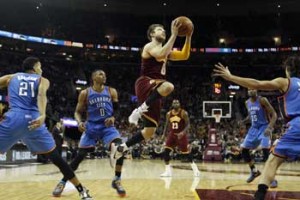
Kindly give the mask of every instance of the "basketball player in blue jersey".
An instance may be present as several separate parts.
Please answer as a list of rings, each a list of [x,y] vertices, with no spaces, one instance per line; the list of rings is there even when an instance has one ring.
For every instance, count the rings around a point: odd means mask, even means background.
[[[174,85],[166,80],[167,67],[166,65],[168,60],[174,61],[187,60],[190,55],[192,32],[186,36],[185,42],[181,51],[173,50],[172,49],[177,37],[179,29],[181,25],[179,21],[173,20],[171,26],[171,35],[167,42],[164,44],[166,37],[166,32],[164,28],[161,24],[154,24],[150,25],[147,31],[147,35],[150,42],[145,45],[142,52],[141,57],[142,62],[141,67],[141,76],[135,81],[135,90],[140,106],[132,112],[128,119],[129,123],[137,125],[140,118],[143,118],[144,129],[136,134],[125,143],[118,146],[112,146],[111,159],[118,159],[131,146],[144,140],[147,141],[151,138],[156,131],[160,118],[162,98],[171,94],[174,89]]]
[[[74,184],[80,195],[82,200],[92,200],[86,189],[81,184],[70,167],[62,158],[57,151],[54,140],[51,134],[47,129],[44,122],[46,117],[46,112],[47,98],[46,93],[50,84],[48,79],[42,77],[42,71],[41,64],[38,58],[34,57],[28,57],[23,62],[22,66],[25,71],[24,73],[11,74],[0,77],[0,88],[4,88],[7,87],[9,96],[9,111],[5,113],[3,119],[0,123],[0,153],[4,153],[12,147],[17,141],[22,140],[27,146],[30,151],[35,154],[45,154],[60,170],[67,180]]]
[[[268,158],[271,145],[271,137],[274,125],[277,119],[277,114],[272,106],[269,102],[267,98],[263,97],[257,95],[257,90],[248,89],[248,93],[249,99],[245,102],[248,112],[248,117],[241,122],[244,123],[251,120],[251,126],[248,132],[244,141],[241,145],[242,151],[242,156],[244,160],[248,163],[251,171],[250,177],[247,179],[247,183],[250,183],[257,177],[261,174],[259,170],[257,170],[254,164],[254,160],[251,158],[250,151],[251,149],[255,149],[259,146],[262,148],[265,162]],[[277,182],[278,181],[274,180],[271,185],[273,188],[277,186]]]
[[[122,143],[119,132],[117,130],[114,126],[115,119],[114,115],[118,110],[118,94],[116,89],[105,85],[106,81],[106,73],[102,70],[97,70],[92,73],[91,79],[93,83],[91,87],[81,91],[78,98],[78,101],[74,115],[79,125],[79,130],[83,133],[80,140],[78,154],[70,164],[71,168],[75,171],[84,159],[88,152],[94,152],[97,140],[101,140],[109,149],[112,143],[117,145]],[[122,198],[127,194],[121,184],[121,174],[124,157],[122,156],[116,161],[115,172],[115,176],[112,182],[112,186],[117,192]],[[67,180],[65,176],[57,185],[53,192],[56,196],[60,196],[65,186]],[[84,123],[82,113],[87,113],[87,118]],[[111,163],[112,166],[115,165]]]
[[[268,189],[271,182],[274,178],[277,170],[282,163],[287,159],[294,160],[299,158],[300,154],[300,77],[300,56],[289,56],[284,62],[286,77],[281,77],[268,81],[267,80],[261,81],[255,79],[236,76],[231,74],[228,68],[219,63],[215,65],[214,76],[218,76],[247,88],[250,88],[258,90],[263,90],[272,91],[277,90],[284,95],[277,99],[282,103],[280,107],[281,108],[281,112],[287,121],[287,128],[272,150],[272,153],[269,157],[265,165],[259,182],[258,189],[255,194],[255,200],[264,200]]]

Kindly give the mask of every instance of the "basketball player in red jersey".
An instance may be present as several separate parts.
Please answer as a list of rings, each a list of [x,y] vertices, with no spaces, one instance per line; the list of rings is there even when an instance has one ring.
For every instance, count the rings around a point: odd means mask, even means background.
[[[178,30],[181,25],[177,20],[173,20],[171,26],[171,35],[167,42],[163,45],[166,39],[166,33],[163,26],[160,24],[153,24],[149,26],[147,33],[148,39],[151,41],[144,46],[141,56],[142,58],[141,75],[137,80],[135,84],[135,90],[140,106],[133,111],[129,118],[130,123],[137,125],[139,119],[142,118],[144,123],[144,129],[135,135],[125,143],[117,147],[112,148],[111,153],[111,159],[116,159],[122,156],[123,152],[127,150],[131,146],[144,140],[148,141],[155,132],[157,128],[160,117],[161,103],[161,98],[169,95],[174,89],[174,85],[166,80],[166,66],[167,60],[176,61],[188,59],[190,54],[192,32],[188,35],[186,37],[185,43],[181,51],[172,51],[172,49],[178,34]]]
[[[169,129],[169,133],[166,141],[164,154],[165,168],[166,168],[164,173],[159,176],[164,177],[171,177],[172,175],[171,167],[169,163],[170,161],[170,154],[174,149],[177,145],[182,154],[189,156],[188,155],[188,143],[187,132],[190,126],[189,117],[187,111],[181,108],[180,103],[178,99],[174,99],[172,103],[172,108],[166,115],[166,123],[164,129],[163,136],[165,136],[168,129]],[[196,164],[190,159],[192,170],[193,168],[194,176],[196,177],[200,176],[200,173],[198,169]]]

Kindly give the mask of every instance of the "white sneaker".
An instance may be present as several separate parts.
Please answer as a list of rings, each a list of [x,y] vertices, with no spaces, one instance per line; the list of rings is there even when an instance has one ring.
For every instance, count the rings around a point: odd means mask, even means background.
[[[171,166],[170,165],[166,165],[166,167],[165,172],[160,175],[160,177],[172,177]]]
[[[172,180],[172,177],[161,177],[160,179],[164,181],[165,183],[165,189],[170,189],[171,184]]]
[[[131,114],[128,118],[129,123],[136,125],[137,125],[140,118],[141,118],[142,114],[143,113],[148,111],[148,107],[144,102],[141,106],[133,110],[133,112]]]

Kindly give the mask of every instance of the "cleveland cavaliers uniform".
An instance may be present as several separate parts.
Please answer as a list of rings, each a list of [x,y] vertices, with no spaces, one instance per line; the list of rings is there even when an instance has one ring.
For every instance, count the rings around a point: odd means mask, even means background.
[[[280,110],[283,115],[288,122],[286,131],[278,141],[277,145],[274,148],[272,152],[277,156],[286,158],[295,159],[299,158],[300,154],[300,97],[300,79],[293,77],[289,79],[289,87],[285,94],[278,98],[280,105]]]
[[[180,109],[176,113],[175,110],[171,110],[170,112],[170,116],[169,120],[170,128],[168,136],[166,143],[166,148],[169,148],[173,150],[177,145],[182,154],[183,153],[188,153],[188,147],[187,149],[188,143],[187,135],[185,133],[182,138],[178,139],[178,134],[183,131],[186,125],[185,121],[182,117],[185,111],[186,110]]]
[[[138,103],[141,104],[145,101],[153,90],[161,83],[165,81],[166,75],[165,77],[166,71],[165,62],[163,61],[159,62],[153,57],[147,59],[143,58],[142,57],[141,75],[137,80],[135,83],[135,91],[138,99]],[[161,102],[160,98],[154,102],[152,103],[148,109],[148,112],[143,113],[143,117],[152,122],[157,126],[160,118]]]
[[[97,92],[90,87],[86,89],[88,94],[87,99],[87,114],[86,131],[82,135],[80,141],[79,147],[82,148],[95,147],[97,140],[102,140],[105,145],[109,145],[111,141],[117,138],[120,138],[120,134],[114,126],[106,127],[105,124],[105,119],[113,116],[113,105],[110,92],[108,86],[105,86],[102,92]]]
[[[248,131],[247,135],[244,141],[241,146],[244,148],[251,149],[256,149],[260,144],[262,148],[270,148],[271,145],[270,136],[265,136],[264,133],[266,129],[268,126],[268,119],[267,115],[260,102],[261,97],[259,95],[253,103],[249,98],[246,102],[247,107],[251,120],[251,126]]]
[[[40,115],[38,108],[37,101],[38,89],[41,77],[41,76],[36,74],[22,73],[16,73],[11,79],[8,86],[9,106],[9,111],[5,113],[4,118],[0,124],[0,152],[3,153],[10,149],[17,141],[22,140],[27,146],[30,151],[34,153],[45,153],[49,152],[55,148],[55,144],[54,140],[52,136],[49,132],[44,124],[38,128],[30,131],[28,128],[30,121],[35,119],[39,117]]]

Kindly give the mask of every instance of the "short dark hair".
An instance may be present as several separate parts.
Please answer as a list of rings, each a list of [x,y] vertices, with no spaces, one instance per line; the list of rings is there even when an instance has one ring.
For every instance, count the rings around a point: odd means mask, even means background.
[[[39,58],[35,57],[28,57],[23,61],[22,66],[23,70],[26,71],[32,70],[36,63],[40,62]]]
[[[291,77],[299,77],[300,75],[300,57],[295,55],[296,56],[290,56],[285,60],[283,64],[285,69],[287,69],[287,70],[289,73]]]
[[[149,26],[147,32],[147,36],[150,41],[151,41],[151,33],[153,33],[153,31],[154,31],[156,27],[160,27],[164,28],[165,27],[161,24],[153,24]]]
[[[105,73],[104,70],[98,69],[95,70],[91,73],[90,82],[91,80],[90,84],[93,85],[93,79],[95,75],[98,71],[101,71]]]

